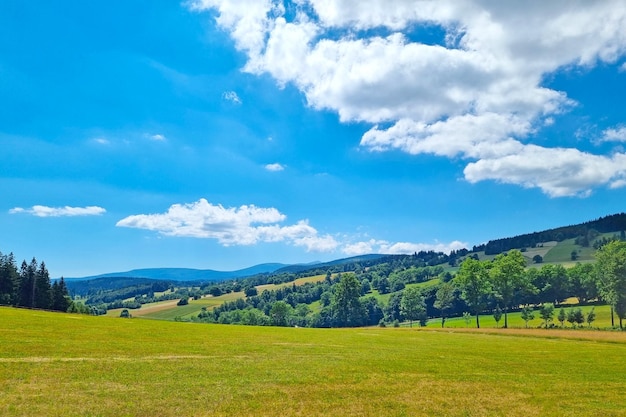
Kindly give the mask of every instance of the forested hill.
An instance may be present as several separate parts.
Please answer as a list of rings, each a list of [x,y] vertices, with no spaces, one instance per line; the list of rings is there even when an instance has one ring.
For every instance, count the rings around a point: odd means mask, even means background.
[[[81,278],[66,278],[67,283],[80,280],[90,280],[102,278],[126,278],[130,277],[137,278],[144,278],[156,280],[187,281],[218,281],[245,277],[257,274],[272,273],[289,265],[277,263],[266,263],[253,266],[248,268],[232,271],[219,271],[207,269],[177,268],[155,268],[139,269],[123,272],[109,273],[93,276]]]
[[[575,225],[566,226],[512,237],[493,240],[484,245],[474,247],[474,251],[479,251],[484,250],[486,255],[498,254],[513,249],[519,249],[533,247],[543,242],[554,241],[560,242],[566,239],[579,238],[582,246],[586,246],[583,242],[592,240],[591,235],[595,235],[599,233],[619,232],[623,234],[626,229],[626,213],[620,213]]]

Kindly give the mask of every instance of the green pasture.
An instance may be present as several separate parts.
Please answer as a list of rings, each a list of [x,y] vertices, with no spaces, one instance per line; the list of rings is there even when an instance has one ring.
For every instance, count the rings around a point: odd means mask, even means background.
[[[424,289],[429,288],[437,285],[441,282],[439,278],[435,278],[424,282],[408,284],[404,287],[407,288],[415,287]],[[393,293],[380,294],[378,290],[373,289],[370,293],[366,294],[365,297],[373,296],[375,298],[384,305],[388,304],[389,300]]]
[[[488,333],[464,329],[441,331],[415,328],[325,329],[281,328],[196,324],[151,320],[83,316],[6,308],[0,308],[0,415],[7,416],[369,416],[579,416],[625,416],[626,333],[547,330],[492,330]],[[568,339],[570,333],[582,335]]]
[[[596,320],[592,323],[592,327],[596,329],[607,329],[611,327],[611,322],[610,307],[606,305],[598,305],[593,307],[596,315]],[[476,328],[476,320],[474,315],[468,326],[463,317],[447,318],[445,322],[445,328],[463,328],[467,327],[472,328]],[[513,312],[508,314],[508,326],[514,328],[521,328],[525,327],[525,322],[521,317],[521,312]],[[496,322],[492,314],[484,314],[479,316],[481,328],[496,328]],[[540,315],[539,309],[535,309],[534,314],[535,318],[528,323],[528,328],[536,328],[541,327],[545,324]],[[554,316],[551,323],[560,328],[561,324],[558,320],[560,308],[558,305],[554,310]],[[437,318],[428,321],[427,327],[441,327],[441,320]],[[582,306],[581,309],[586,317],[592,306]],[[564,307],[566,315],[573,308],[575,309],[579,307],[575,305],[571,307],[568,306]],[[504,312],[499,322],[498,327],[504,326]],[[572,325],[566,319],[563,328],[572,328]],[[619,320],[615,315],[615,325],[619,326]],[[587,328],[587,322],[582,327]]]
[[[233,301],[240,298],[245,298],[244,291],[232,292],[216,297],[209,296],[201,298],[197,300],[189,299],[189,304],[182,306],[177,306],[176,303],[179,300],[170,300],[161,302],[144,304],[140,309],[133,309],[129,310],[133,316],[140,317],[163,320],[175,320],[177,317],[182,318],[188,318],[196,315],[201,312],[203,307],[210,309],[229,301]],[[107,316],[112,317],[118,317],[123,309],[113,309],[107,311]]]
[[[543,258],[544,263],[565,263],[567,268],[569,262],[571,262],[571,255],[572,251],[576,251],[578,253],[578,257],[577,261],[582,262],[595,260],[594,256],[595,250],[591,247],[582,247],[574,243],[574,239],[569,239],[559,243],[550,249]]]
[[[290,287],[294,285],[298,286],[303,285],[307,283],[315,283],[319,282],[324,281],[326,276],[325,274],[320,274],[322,275],[317,275],[299,278],[285,283],[277,284],[271,284],[259,285],[255,287],[260,295],[264,290],[275,291],[281,288]]]

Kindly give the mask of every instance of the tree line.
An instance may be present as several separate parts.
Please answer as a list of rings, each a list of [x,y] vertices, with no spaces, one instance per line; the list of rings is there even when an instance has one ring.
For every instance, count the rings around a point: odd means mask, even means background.
[[[404,321],[425,325],[430,317],[440,317],[443,327],[447,318],[472,314],[476,316],[476,326],[480,327],[480,314],[489,312],[504,318],[504,327],[508,327],[508,314],[512,311],[521,311],[526,319],[532,320],[533,307],[537,307],[544,320],[555,307],[562,306],[569,297],[576,297],[579,303],[602,302],[610,304],[620,320],[626,316],[626,242],[613,240],[601,248],[596,263],[578,263],[569,269],[559,265],[546,264],[538,268],[527,268],[527,260],[518,249],[497,256],[492,260],[481,260],[467,256],[454,276],[440,268],[410,268],[393,270],[386,264],[381,264],[356,272],[334,274],[328,273],[322,282],[288,286],[272,291],[265,290],[259,295],[252,286],[245,289],[247,297],[221,305],[212,310],[204,310],[193,320],[214,323],[322,327],[348,327],[374,325],[395,325]],[[573,323],[581,323],[589,319],[576,309],[572,309],[562,318]],[[387,303],[372,295],[372,291],[391,293]],[[411,284],[428,281],[432,282],[434,277],[438,281],[432,285],[419,287]],[[312,309],[311,304],[318,302],[320,309]]]
[[[519,249],[498,255],[491,261],[481,261],[471,258],[464,260],[454,280],[462,298],[476,317],[476,326],[480,327],[479,316],[484,310],[491,311],[502,308],[504,313],[504,327],[508,327],[508,313],[511,309],[533,305],[545,308],[559,304],[569,297],[576,297],[581,304],[596,299],[611,305],[612,319],[614,314],[618,315],[620,328],[624,328],[622,321],[626,316],[626,241],[614,240],[601,247],[596,254],[597,261],[593,264],[578,264],[566,270],[562,265],[545,265],[540,269],[526,269],[526,261]]]
[[[489,241],[485,245],[475,246],[472,251],[476,252],[484,250],[486,255],[491,255],[503,253],[512,249],[531,248],[543,242],[554,241],[560,242],[566,239],[577,238],[577,243],[587,247],[596,235],[600,233],[607,233],[621,230],[621,236],[624,237],[624,230],[626,230],[626,212],[607,216],[591,221],[575,225],[566,226],[507,238],[503,238]]]
[[[0,305],[4,305],[60,311],[66,312],[73,305],[63,278],[51,284],[49,274],[44,262],[38,263],[34,257],[30,263],[23,261],[19,270],[12,252],[6,255],[0,252]]]

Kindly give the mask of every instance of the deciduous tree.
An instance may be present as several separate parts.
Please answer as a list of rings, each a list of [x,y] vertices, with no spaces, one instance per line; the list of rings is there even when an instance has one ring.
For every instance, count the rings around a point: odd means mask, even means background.
[[[461,291],[461,296],[472,310],[476,317],[476,323],[478,329],[480,326],[479,315],[485,307],[488,296],[491,292],[491,286],[487,269],[485,263],[472,258],[466,258],[462,263],[457,274],[454,279],[454,281]]]
[[[492,268],[490,270],[490,274],[494,291],[496,296],[503,304],[504,308],[504,328],[508,328],[508,311],[512,301],[517,291],[529,291],[531,286],[526,277],[524,270],[527,262],[519,250],[513,250],[505,254],[500,254],[494,259]]]
[[[523,307],[521,311],[521,317],[525,322],[525,327],[528,328],[528,322],[533,320],[535,317],[533,311],[530,307]]]
[[[540,315],[541,317],[544,321],[546,329],[549,328],[549,322],[553,321],[554,311],[554,305],[550,303],[544,303],[541,308],[540,311]]]
[[[401,311],[404,317],[410,321],[410,327],[412,327],[412,322],[415,320],[420,320],[426,313],[426,306],[424,302],[424,299],[419,288],[411,287],[404,290],[402,294],[401,305]]]
[[[598,289],[603,299],[610,304],[619,318],[620,324],[620,328],[623,329],[623,320],[626,316],[626,242],[620,241],[612,241],[600,249],[596,254],[597,259],[596,268],[598,279]]]
[[[450,282],[443,282],[440,286],[436,293],[436,298],[434,303],[434,307],[441,311],[441,327],[444,328],[445,320],[447,316],[447,312],[452,306],[454,302],[455,298],[455,290],[454,285]]]
[[[366,314],[365,310],[359,299],[361,294],[361,284],[353,273],[348,273],[343,275],[338,284],[336,284],[333,299],[331,305],[337,325],[341,327],[355,327],[363,324]]]

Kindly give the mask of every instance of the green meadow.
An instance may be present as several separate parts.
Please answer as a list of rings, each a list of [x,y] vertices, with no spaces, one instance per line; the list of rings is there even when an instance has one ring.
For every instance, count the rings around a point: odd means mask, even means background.
[[[500,330],[388,328],[330,329],[281,328],[198,324],[151,320],[84,316],[7,308],[0,308],[0,415],[15,416],[181,416],[406,416],[425,415],[458,416],[626,416],[626,360],[626,332],[519,329]]]
[[[593,309],[596,315],[595,319],[592,323],[591,328],[607,329],[611,327],[611,320],[610,307],[606,305],[589,306],[591,305],[582,306],[574,305],[563,307],[566,314],[572,309],[580,308],[585,316]],[[446,318],[445,325],[446,328],[455,328],[476,327],[476,319],[473,315],[469,324],[461,317]],[[497,324],[492,314],[484,314],[479,317],[481,327],[489,328],[502,327],[504,324],[504,313]],[[508,326],[514,328],[522,328],[526,326],[526,322],[522,318],[520,312],[508,313]],[[528,322],[528,328],[544,327],[544,320],[541,318],[539,309],[534,309],[534,319]],[[557,306],[554,310],[553,319],[548,323],[560,328],[562,324],[558,321],[558,317],[561,307]],[[441,327],[441,320],[438,318],[428,320],[428,327]],[[563,329],[572,328],[572,324],[565,320],[563,324]],[[582,330],[589,327],[586,322],[581,326],[576,327]],[[614,316],[615,326],[619,324],[618,316]]]

